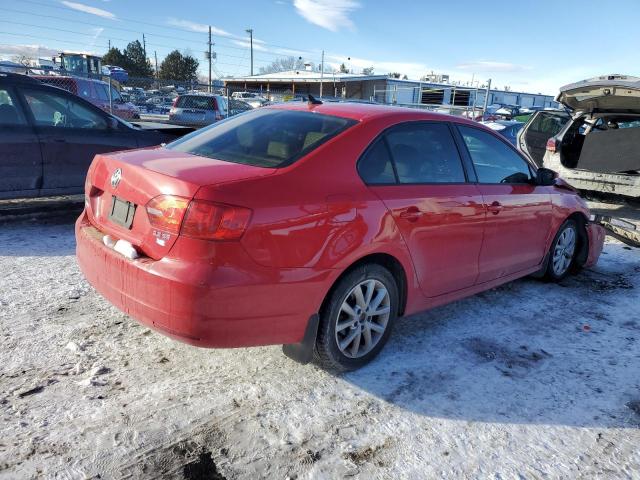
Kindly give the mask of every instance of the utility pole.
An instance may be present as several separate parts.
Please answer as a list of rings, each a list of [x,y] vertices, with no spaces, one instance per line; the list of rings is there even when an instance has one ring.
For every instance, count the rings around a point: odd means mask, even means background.
[[[145,60],[147,56],[146,47],[146,42],[145,35],[143,32],[143,49],[145,57]]]
[[[159,85],[158,78],[159,80],[158,68],[157,57],[157,53],[154,49],[155,68],[156,84],[157,88]]]
[[[486,113],[488,105],[490,91],[492,79],[488,79],[484,102],[483,111],[483,118]]]
[[[108,43],[108,50],[111,50],[111,41],[109,38]]]
[[[253,68],[254,64],[253,57],[253,29],[246,29],[246,32],[249,33],[250,37],[250,54],[251,62],[250,75],[253,76],[254,72]]]
[[[322,52],[321,62],[321,66],[320,79],[321,80],[320,85],[319,95],[321,100],[322,99],[323,93],[323,83],[324,63],[324,49]]]
[[[211,94],[212,90],[212,47],[211,30],[212,32],[211,26],[209,26],[208,33],[208,90]]]

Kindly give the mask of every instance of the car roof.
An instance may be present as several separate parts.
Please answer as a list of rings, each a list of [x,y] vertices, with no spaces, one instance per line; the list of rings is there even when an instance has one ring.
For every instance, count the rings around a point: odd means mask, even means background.
[[[349,102],[330,102],[319,104],[310,104],[307,102],[290,102],[271,105],[263,108],[303,111],[312,111],[317,113],[351,119],[361,121],[391,116],[416,120],[448,121],[473,125],[478,125],[478,123],[462,117],[433,112],[414,108],[393,106],[377,104]]]
[[[213,93],[205,92],[197,92],[195,93],[187,93],[179,94],[178,97],[186,97],[190,96],[199,97],[219,97],[222,95]],[[167,94],[165,95],[169,96],[173,95]]]
[[[0,72],[0,82],[14,83],[15,84],[19,83],[24,84],[40,84],[41,82],[35,78],[22,74],[11,73],[7,72]]]

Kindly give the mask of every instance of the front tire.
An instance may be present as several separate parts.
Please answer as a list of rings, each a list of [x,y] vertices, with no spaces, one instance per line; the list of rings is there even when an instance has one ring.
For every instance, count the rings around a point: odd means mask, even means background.
[[[368,363],[380,352],[387,340],[397,316],[399,304],[398,286],[392,274],[385,268],[377,264],[365,264],[346,274],[335,286],[329,294],[321,313],[314,355],[317,364],[328,370],[340,372],[354,370]]]
[[[545,279],[552,281],[560,281],[568,275],[575,263],[578,239],[578,225],[576,221],[572,219],[568,219],[562,224],[551,245]]]

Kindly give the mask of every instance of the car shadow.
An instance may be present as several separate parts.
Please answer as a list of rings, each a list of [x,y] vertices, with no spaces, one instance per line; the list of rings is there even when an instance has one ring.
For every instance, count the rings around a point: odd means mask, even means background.
[[[48,220],[40,219],[25,219],[3,223],[0,227],[0,257],[46,257],[75,255],[74,218],[58,217]]]
[[[399,320],[389,341],[379,356],[365,368],[345,375],[347,381],[394,405],[423,415],[466,421],[548,424],[587,427],[640,427],[640,310],[637,290],[640,286],[640,252],[625,250],[620,244],[608,244],[600,265],[568,278],[558,285],[523,279],[446,306]]]

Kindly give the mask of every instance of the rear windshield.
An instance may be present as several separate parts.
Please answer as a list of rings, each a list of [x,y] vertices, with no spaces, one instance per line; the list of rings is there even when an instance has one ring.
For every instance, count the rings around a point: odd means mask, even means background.
[[[184,96],[180,96],[177,101],[176,107],[181,108],[185,108],[207,110],[215,110],[216,108],[215,97],[203,96],[189,95]]]
[[[290,164],[357,122],[352,120],[310,112],[272,109],[259,109],[221,121],[209,127],[186,136],[168,145],[171,150],[238,163],[262,167],[278,168]]]

